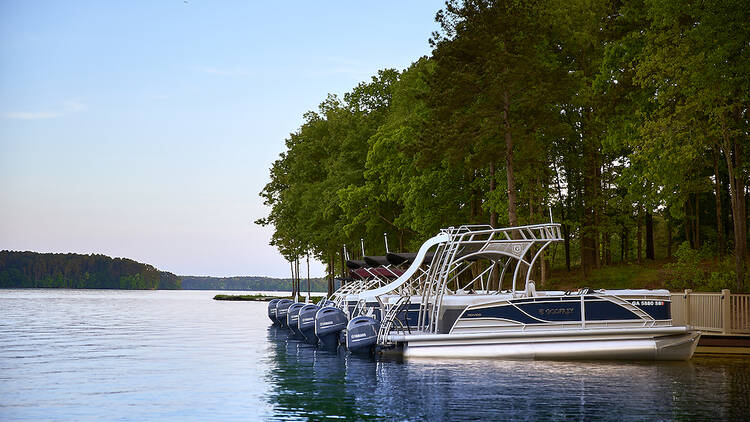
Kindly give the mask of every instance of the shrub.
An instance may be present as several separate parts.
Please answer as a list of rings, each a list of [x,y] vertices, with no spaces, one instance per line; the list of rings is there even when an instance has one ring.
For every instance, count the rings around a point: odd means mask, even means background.
[[[706,275],[703,268],[701,251],[697,250],[691,248],[689,242],[683,242],[678,248],[674,255],[677,259],[677,262],[665,265],[664,269],[666,281],[666,286],[671,290],[695,289],[705,281]]]
[[[736,292],[736,273],[734,269],[734,257],[728,256],[721,260],[713,261],[711,257],[711,251],[708,247],[701,250],[691,249],[688,242],[682,242],[675,253],[676,262],[665,265],[663,271],[666,287],[671,290],[678,290],[691,289],[697,291],[711,291],[716,292],[726,289]],[[744,283],[747,287],[750,276],[748,273]]]
[[[717,292],[723,290],[723,289],[736,290],[736,275],[735,271],[729,270],[731,271],[713,271],[706,280],[705,286],[704,290]]]

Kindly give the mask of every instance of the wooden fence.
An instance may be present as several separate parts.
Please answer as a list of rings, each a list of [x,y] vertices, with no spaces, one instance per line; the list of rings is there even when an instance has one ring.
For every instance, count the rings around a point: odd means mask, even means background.
[[[733,294],[728,290],[723,290],[719,293],[695,293],[687,289],[684,293],[672,293],[671,298],[671,305],[673,325],[689,325],[701,331],[725,334],[750,334],[750,294]]]

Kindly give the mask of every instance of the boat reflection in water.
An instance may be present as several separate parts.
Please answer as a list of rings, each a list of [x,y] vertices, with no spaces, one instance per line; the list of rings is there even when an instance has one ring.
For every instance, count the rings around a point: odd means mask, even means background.
[[[269,391],[267,399],[274,412],[273,418],[325,419],[330,418],[416,420],[480,420],[492,415],[492,420],[597,419],[647,420],[680,419],[742,419],[750,412],[750,371],[743,359],[696,359],[686,362],[622,362],[588,361],[480,360],[410,359],[406,360],[372,359],[342,352],[334,354],[298,341],[283,339],[287,332],[272,327],[269,331],[269,367],[265,378]]]

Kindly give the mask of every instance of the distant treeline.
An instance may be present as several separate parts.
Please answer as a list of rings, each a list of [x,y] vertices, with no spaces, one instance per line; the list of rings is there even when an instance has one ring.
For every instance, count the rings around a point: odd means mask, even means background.
[[[157,270],[152,266],[124,258],[113,258],[98,254],[87,255],[67,253],[48,253],[0,251],[0,288],[79,288],[114,289],[181,289],[181,279],[172,273]]]
[[[182,289],[189,290],[240,290],[263,291],[292,291],[292,280],[255,276],[217,277],[187,276],[181,276],[182,284]],[[316,292],[325,292],[327,288],[327,281],[323,278],[311,278],[311,291]],[[307,279],[301,280],[301,292],[307,292]]]

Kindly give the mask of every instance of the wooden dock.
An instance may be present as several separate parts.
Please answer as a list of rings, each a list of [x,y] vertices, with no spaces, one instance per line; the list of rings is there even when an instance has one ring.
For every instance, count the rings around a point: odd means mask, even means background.
[[[750,335],[740,336],[736,335],[708,334],[703,333],[700,339],[696,351],[697,354],[708,355],[713,355],[717,354],[724,355],[728,354],[739,355],[746,355],[750,356]]]
[[[695,353],[704,355],[745,355],[750,356],[750,294],[733,294],[728,290],[723,290],[718,293],[693,292],[688,290],[682,293],[673,293],[671,304],[673,324],[678,325],[688,325],[702,332],[702,334]]]

